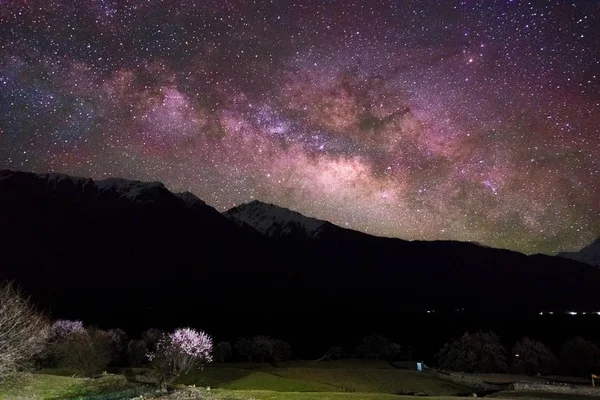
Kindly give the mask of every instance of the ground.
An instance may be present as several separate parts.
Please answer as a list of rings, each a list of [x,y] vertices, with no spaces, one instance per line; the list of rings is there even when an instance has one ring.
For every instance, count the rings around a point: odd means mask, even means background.
[[[279,366],[245,364],[241,363],[212,365],[183,377],[176,382],[178,390],[167,395],[160,395],[150,392],[151,388],[132,383],[125,375],[108,374],[92,380],[71,375],[69,371],[49,370],[34,374],[20,374],[17,379],[0,384],[0,400],[65,400],[69,399],[94,400],[117,400],[151,398],[158,400],[202,399],[215,400],[416,400],[414,395],[425,396],[424,400],[457,399],[472,393],[473,389],[437,378],[428,373],[398,369],[388,363],[380,361],[345,360],[343,361],[321,362],[315,361],[286,363]],[[556,400],[562,399],[583,400],[582,396],[551,395],[522,392],[502,392],[491,395],[495,400],[505,398],[518,398],[522,400],[541,398]],[[131,371],[127,375],[131,378]]]

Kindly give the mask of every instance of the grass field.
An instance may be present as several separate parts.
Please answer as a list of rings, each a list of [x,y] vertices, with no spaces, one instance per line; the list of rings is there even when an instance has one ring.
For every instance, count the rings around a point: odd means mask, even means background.
[[[415,400],[415,397],[407,396],[401,396],[379,393],[347,393],[325,392],[287,392],[265,391],[246,391],[219,390],[215,391],[221,400]],[[454,397],[425,397],[418,399],[429,400],[447,400],[460,399],[464,400],[464,398]]]
[[[108,375],[96,379],[76,378],[67,376],[44,374],[21,374],[1,384],[0,387],[0,400],[53,400],[72,399],[126,391],[130,391],[135,388],[122,375]]]
[[[259,368],[250,368],[244,365],[207,366],[203,371],[198,371],[182,378],[179,382],[187,385],[208,386],[214,388],[236,390],[262,390],[292,392],[335,392],[401,394],[417,394],[433,396],[449,396],[469,392],[470,388],[452,383],[432,376],[429,373],[396,369],[388,363],[376,361],[361,362],[357,360],[343,360],[345,361],[321,362],[314,361],[286,363],[279,367],[266,366]]]
[[[217,400],[412,400],[423,397],[428,400],[465,398],[453,396],[471,393],[473,389],[436,378],[428,373],[398,369],[383,361],[345,360],[329,362],[309,361],[305,362],[290,362],[277,366],[236,363],[211,365],[181,378],[176,383],[180,389],[195,390],[194,395],[190,392],[183,397],[155,397],[156,400],[170,400],[174,398]],[[15,380],[8,381],[0,385],[0,400],[12,400],[123,399],[131,398],[142,391],[150,389],[129,382],[124,375],[107,375],[94,379],[74,377],[66,370],[49,370],[38,374],[22,374]],[[590,397],[533,393],[529,392],[500,392],[490,396],[495,399],[516,398],[523,400],[544,399],[590,400]],[[419,397],[409,396],[417,393]],[[195,384],[195,389],[188,387]],[[212,388],[207,392],[206,387]]]

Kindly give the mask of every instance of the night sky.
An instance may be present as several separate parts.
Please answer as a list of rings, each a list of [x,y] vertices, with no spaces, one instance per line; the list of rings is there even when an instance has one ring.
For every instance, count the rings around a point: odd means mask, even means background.
[[[600,1],[371,1],[127,0],[0,0],[0,168],[45,172],[54,171],[96,178],[112,176],[161,181],[172,191],[189,190],[221,211],[255,198],[368,233],[410,239],[448,239],[470,241],[532,253],[579,249],[600,234]]]

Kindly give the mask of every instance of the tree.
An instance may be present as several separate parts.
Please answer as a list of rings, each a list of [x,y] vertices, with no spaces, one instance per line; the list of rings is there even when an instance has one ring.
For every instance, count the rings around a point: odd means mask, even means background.
[[[214,346],[213,351],[213,358],[214,360],[222,363],[228,361],[232,358],[232,348],[230,342],[219,342]]]
[[[273,343],[273,361],[278,362],[288,361],[291,357],[291,347],[289,343],[279,339],[275,339]]]
[[[234,347],[238,357],[246,359],[249,362],[257,361],[258,362],[278,362],[290,360],[291,355],[291,347],[288,342],[262,335],[258,335],[251,338],[239,338],[236,342]]]
[[[371,334],[371,335],[364,337],[359,343],[356,348],[356,353],[361,357],[366,358],[386,360],[393,360],[400,351],[400,346],[392,342],[384,336],[380,334]]]
[[[108,336],[110,345],[111,355],[111,365],[123,365],[126,360],[126,354],[128,341],[127,334],[123,330],[116,328],[118,329],[111,329],[107,331]]]
[[[558,366],[558,360],[547,346],[540,342],[525,337],[515,344],[512,350],[512,369],[519,372],[523,372],[529,375],[534,375],[539,373],[549,374]]]
[[[0,285],[0,381],[22,368],[26,362],[42,352],[45,346],[50,332],[47,318],[37,310],[33,303],[17,288],[11,283]]]
[[[258,360],[262,363],[266,361],[270,361],[274,359],[274,340],[267,336],[254,336],[250,341],[250,349],[252,356],[253,360]]]
[[[349,355],[344,351],[342,347],[338,346],[331,346],[325,353],[321,358],[320,360],[322,361],[326,361],[337,360],[345,358]]]
[[[249,362],[252,362],[252,344],[250,339],[241,337],[243,338],[238,338],[234,346],[235,352],[238,358],[244,359]]]
[[[148,354],[155,352],[159,343],[168,333],[158,329],[151,328],[141,334],[140,339],[128,341],[127,350],[127,355],[128,361],[131,366],[140,367],[147,365],[149,361],[148,358]]]
[[[105,370],[111,360],[112,350],[111,339],[109,333],[101,329],[89,328],[91,329],[76,330],[61,338],[55,344],[56,352],[59,363],[59,365],[73,369],[81,374],[85,376],[93,376]]]
[[[69,336],[71,334],[84,331],[85,329],[83,322],[78,320],[68,320],[63,319],[57,320],[52,324],[51,330],[52,340],[59,340]]]
[[[213,351],[212,339],[205,332],[196,330],[189,328],[177,329],[177,330],[161,339],[158,344],[156,351],[149,354],[148,357],[151,362],[153,367],[157,374],[157,382],[162,390],[166,390],[168,384],[178,377],[191,371],[192,369],[212,361],[212,349]]]
[[[507,366],[505,354],[505,350],[501,344],[498,336],[492,332],[479,332],[472,334],[466,333],[456,340],[446,343],[440,350],[436,356],[438,364],[441,368],[456,371],[467,372],[471,373],[478,372],[503,372],[507,370]]]
[[[596,344],[581,337],[577,336],[564,343],[561,348],[560,357],[561,368],[563,373],[574,376],[589,377],[589,374],[597,372],[600,368],[600,350]]]

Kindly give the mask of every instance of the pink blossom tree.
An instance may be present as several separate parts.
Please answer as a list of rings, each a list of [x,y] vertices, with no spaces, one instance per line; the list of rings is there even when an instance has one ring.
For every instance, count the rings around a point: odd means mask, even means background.
[[[213,346],[211,337],[202,331],[197,331],[190,328],[182,328],[164,336],[159,342],[156,351],[147,355],[158,375],[157,381],[162,390],[166,390],[168,384],[178,377],[189,372],[194,368],[201,366],[212,361],[212,348]]]
[[[63,339],[75,333],[80,333],[86,330],[85,329],[83,322],[78,320],[66,320],[62,319],[55,321],[52,325],[51,334],[55,340],[59,339]]]

